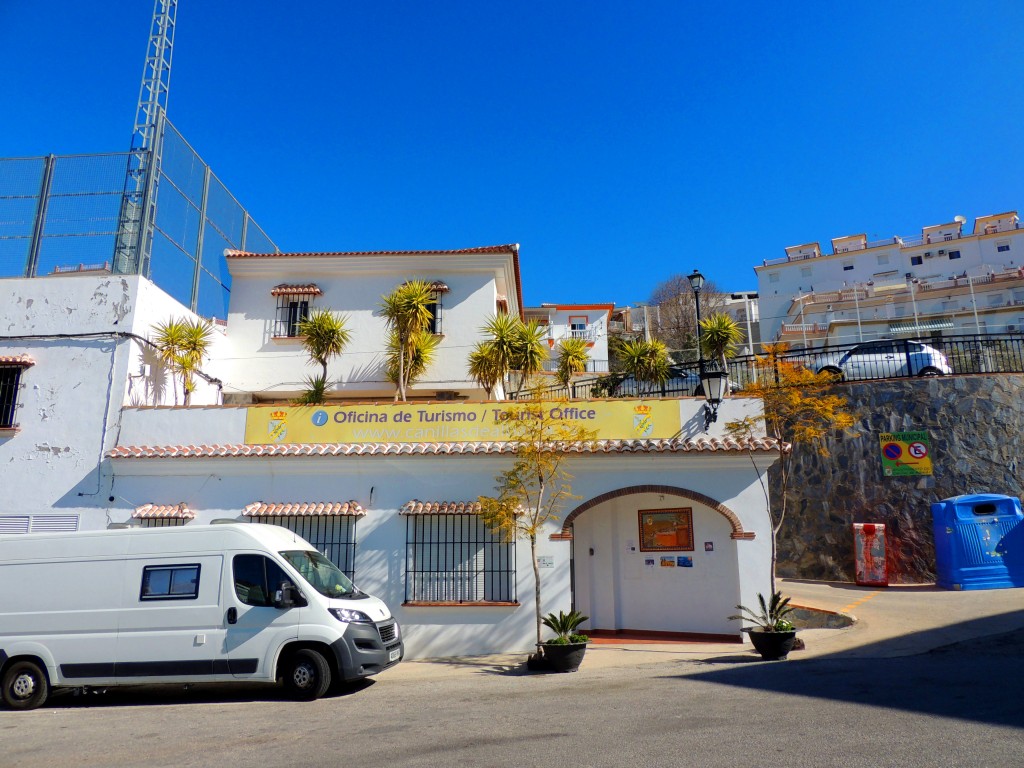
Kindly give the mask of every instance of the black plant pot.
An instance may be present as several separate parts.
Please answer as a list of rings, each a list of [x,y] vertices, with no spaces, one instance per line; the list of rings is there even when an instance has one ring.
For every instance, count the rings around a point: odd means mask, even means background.
[[[748,634],[754,647],[764,660],[781,660],[786,659],[794,644],[796,635],[796,631],[782,632],[769,632],[757,630],[748,630]]]
[[[552,644],[544,643],[543,648],[544,658],[552,670],[558,672],[573,672],[577,671],[582,662],[588,643]]]

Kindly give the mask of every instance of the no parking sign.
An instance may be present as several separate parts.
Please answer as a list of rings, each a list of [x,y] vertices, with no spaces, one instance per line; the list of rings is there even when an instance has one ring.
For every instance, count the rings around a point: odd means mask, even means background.
[[[913,432],[903,432],[881,433],[880,438],[880,448],[884,476],[909,476],[932,475],[930,439],[928,431],[915,431]]]

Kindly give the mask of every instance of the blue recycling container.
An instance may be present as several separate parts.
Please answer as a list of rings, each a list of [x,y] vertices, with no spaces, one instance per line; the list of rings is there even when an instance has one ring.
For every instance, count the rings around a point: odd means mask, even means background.
[[[973,494],[944,499],[931,505],[937,569],[937,585],[945,589],[966,590],[1018,587],[1024,586],[1024,516],[1019,498],[995,494]]]

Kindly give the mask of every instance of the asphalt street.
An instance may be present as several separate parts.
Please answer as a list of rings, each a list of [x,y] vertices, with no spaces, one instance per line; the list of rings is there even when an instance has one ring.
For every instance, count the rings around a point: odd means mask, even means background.
[[[114,688],[105,694],[55,697],[47,707],[29,712],[0,711],[0,767],[9,768],[52,766],[352,766],[831,766],[1019,766],[1024,764],[1024,646],[1019,637],[1024,626],[1024,590],[1001,590],[971,595],[918,588],[884,591],[841,585],[800,584],[789,590],[834,610],[852,605],[860,620],[851,628],[806,630],[808,648],[781,662],[763,662],[744,645],[592,645],[579,672],[566,675],[525,673],[521,654],[405,663],[376,679],[315,702],[295,704],[273,687]]]

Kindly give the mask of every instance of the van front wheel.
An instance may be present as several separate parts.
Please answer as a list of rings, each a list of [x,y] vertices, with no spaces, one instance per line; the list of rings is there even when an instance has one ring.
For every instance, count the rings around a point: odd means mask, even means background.
[[[300,699],[314,699],[322,697],[327,691],[331,684],[331,669],[324,656],[315,650],[307,649],[301,649],[291,654],[285,662],[283,671],[284,683],[286,688],[293,697]]]
[[[33,661],[23,660],[12,663],[4,673],[2,681],[2,696],[4,701],[11,709],[22,710],[34,709],[40,706],[46,701],[49,691],[49,683],[45,672],[42,667]]]

